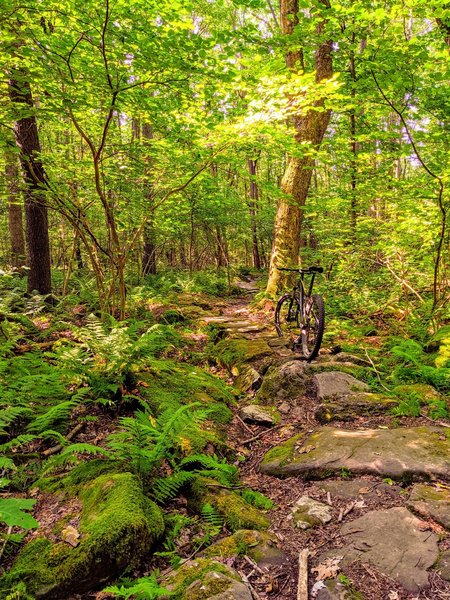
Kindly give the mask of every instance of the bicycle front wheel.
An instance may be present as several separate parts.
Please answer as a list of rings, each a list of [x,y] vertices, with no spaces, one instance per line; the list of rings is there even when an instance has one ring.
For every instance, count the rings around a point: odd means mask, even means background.
[[[302,351],[305,358],[310,361],[317,357],[321,344],[324,331],[325,319],[325,312],[323,298],[319,295],[313,295],[305,299],[302,316],[301,333]]]
[[[275,325],[277,332],[280,337],[285,337],[294,341],[294,342],[298,339],[300,331],[299,310],[298,302],[292,294],[284,294],[278,301],[275,311]]]

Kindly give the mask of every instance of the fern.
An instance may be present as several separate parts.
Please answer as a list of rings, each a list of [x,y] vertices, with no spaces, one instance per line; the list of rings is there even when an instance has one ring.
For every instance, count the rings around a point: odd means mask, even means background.
[[[31,432],[39,434],[48,429],[62,430],[66,429],[72,410],[80,403],[75,400],[69,400],[58,404],[57,404],[36,418],[28,425],[27,430]]]
[[[245,501],[259,509],[265,510],[269,510],[275,507],[273,502],[263,494],[259,492],[250,489],[242,490],[241,495]]]
[[[46,462],[43,474],[47,475],[59,469],[69,466],[74,466],[82,462],[79,457],[82,455],[102,455],[108,458],[110,454],[104,449],[94,445],[86,443],[76,443],[68,446],[62,450],[63,451],[51,457]]]
[[[133,472],[141,478],[148,476],[165,458],[170,458],[183,444],[183,435],[193,434],[198,427],[198,423],[205,419],[208,413],[198,410],[198,403],[181,406],[177,410],[169,409],[155,419],[148,413],[141,411],[137,411],[134,418],[125,417],[119,420],[123,431],[111,435],[108,439],[108,446],[113,452],[115,458],[130,465]]]
[[[113,595],[117,598],[123,598],[127,600],[131,598],[135,600],[156,600],[162,597],[168,597],[173,596],[173,592],[161,587],[158,583],[155,575],[149,575],[151,576],[138,579],[134,581],[128,581],[120,586],[109,586],[103,591]]]
[[[221,531],[224,525],[224,519],[212,505],[207,503],[201,508],[201,516],[206,528],[205,534],[201,540],[199,540],[201,545],[209,545],[214,537],[216,537]]]
[[[167,477],[158,478],[152,481],[152,487],[151,492],[156,501],[162,504],[176,496],[181,489],[196,478],[197,474],[193,472],[179,471]]]
[[[30,434],[21,434],[11,440],[0,445],[0,454],[9,452],[14,449],[29,443],[37,438],[38,436]]]
[[[0,435],[7,435],[7,428],[11,426],[15,421],[21,418],[25,418],[29,417],[32,413],[31,408],[24,406],[18,405],[20,406],[7,406],[0,410]]]
[[[197,454],[188,456],[180,461],[180,467],[186,468],[187,466],[194,467],[196,466],[195,471],[200,475],[213,478],[223,485],[230,486],[237,482],[238,470],[234,465],[231,465],[225,461],[226,459],[221,460],[216,457],[202,454],[200,455]]]

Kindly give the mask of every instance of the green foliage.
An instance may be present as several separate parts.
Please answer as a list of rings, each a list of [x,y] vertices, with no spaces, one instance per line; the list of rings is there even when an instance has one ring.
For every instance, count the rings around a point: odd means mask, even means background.
[[[198,403],[182,406],[175,410],[169,409],[165,411],[155,419],[147,412],[137,411],[134,418],[125,417],[119,420],[122,431],[111,434],[108,439],[108,445],[114,458],[122,462],[126,468],[130,470],[142,479],[146,479],[163,461],[183,452],[183,448],[189,447],[189,439],[198,435],[200,423],[204,421],[208,415],[207,411],[201,410]]]
[[[162,597],[169,597],[173,595],[170,591],[158,584],[156,575],[152,575],[135,580],[129,580],[118,585],[106,587],[103,591],[109,594],[113,594],[115,598],[123,598],[127,600],[131,598],[138,600],[156,600]]]
[[[250,489],[246,489],[241,492],[241,495],[245,501],[259,509],[266,510],[270,510],[275,507],[274,503],[262,493]]]
[[[30,529],[38,527],[39,523],[27,512],[31,511],[35,503],[35,500],[28,499],[8,498],[0,498],[0,522],[5,524],[9,527],[19,527],[23,529]]]

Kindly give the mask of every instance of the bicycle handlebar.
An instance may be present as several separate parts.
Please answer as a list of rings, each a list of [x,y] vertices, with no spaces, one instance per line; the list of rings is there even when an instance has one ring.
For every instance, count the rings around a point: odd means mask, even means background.
[[[316,266],[312,266],[306,269],[296,268],[283,268],[277,267],[277,269],[281,271],[285,271],[296,272],[306,274],[319,273],[323,273],[324,270],[323,267]]]

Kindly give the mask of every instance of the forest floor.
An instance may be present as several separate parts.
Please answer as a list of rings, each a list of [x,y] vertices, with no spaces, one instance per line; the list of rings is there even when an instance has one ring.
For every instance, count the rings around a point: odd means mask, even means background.
[[[253,290],[250,282],[244,285],[244,295],[229,302],[219,317],[211,317],[207,322],[221,328],[223,337],[233,344],[245,340],[250,348],[248,358],[220,373],[232,383],[249,367],[262,374],[242,398],[227,432],[227,441],[241,459],[238,463],[242,482],[270,498],[277,507],[270,512],[271,531],[282,554],[258,565],[244,557],[238,557],[230,562],[249,582],[258,598],[297,599],[298,562],[300,550],[308,549],[309,598],[330,599],[349,598],[371,600],[444,600],[450,598],[450,516],[448,423],[432,424],[427,417],[396,417],[379,396],[371,409],[365,401],[366,386],[361,384],[362,393],[355,390],[355,382],[347,376],[362,367],[373,369],[372,365],[342,353],[334,355],[326,347],[321,350],[320,357],[309,365],[275,336],[271,312],[259,312],[249,308]],[[243,406],[277,409],[276,423],[264,423],[264,414],[250,419]],[[264,342],[270,350],[252,356],[251,346],[256,342]],[[440,556],[439,569],[431,568]],[[273,459],[263,459],[271,450]],[[328,413],[324,419],[324,404]]]
[[[317,360],[307,363],[288,341],[277,337],[273,324],[273,305],[255,305],[256,283],[251,279],[237,282],[239,294],[222,298],[196,294],[180,294],[158,303],[146,299],[145,314],[150,323],[161,323],[138,339],[137,344],[148,334],[154,353],[144,354],[128,387],[132,398],[157,417],[172,403],[175,411],[199,400],[226,417],[204,427],[221,432],[206,445],[199,428],[199,449],[187,438],[180,457],[202,453],[226,470],[230,461],[239,470],[239,478],[221,485],[220,479],[206,481],[207,496],[195,505],[194,485],[178,488],[163,501],[155,495],[154,482],[180,473],[179,446],[148,472],[142,502],[150,502],[161,523],[155,538],[139,551],[139,539],[130,539],[125,554],[108,562],[103,549],[86,560],[85,553],[92,531],[87,499],[100,484],[99,511],[94,511],[94,525],[107,515],[108,490],[127,486],[138,477],[129,446],[138,434],[110,442],[125,426],[137,426],[136,406],[91,401],[68,407],[70,419],[53,421],[68,438],[61,446],[43,436],[29,436],[20,447],[35,461],[18,469],[16,491],[3,496],[31,497],[37,500],[32,513],[40,525],[26,533],[24,555],[31,544],[47,544],[49,574],[39,582],[39,553],[14,574],[23,551],[4,552],[5,566],[33,593],[40,597],[79,600],[134,597],[125,590],[98,591],[130,566],[129,554],[137,552],[125,586],[158,570],[165,587],[181,560],[194,573],[196,561],[204,558],[220,562],[246,584],[233,595],[194,594],[206,574],[191,578],[176,598],[190,599],[281,600],[450,600],[450,419],[430,419],[429,406],[449,401],[433,387],[422,383],[399,386],[391,394],[365,348],[382,346],[382,335],[371,335],[347,346],[353,353],[343,352],[344,340],[325,341]],[[20,336],[13,350],[11,379],[6,379],[4,390],[19,398],[24,384],[14,380],[28,368],[31,385],[35,387],[35,373],[41,370],[45,403],[65,394],[57,361],[72,358],[65,348],[84,351],[73,364],[92,385],[126,380],[121,347],[140,350],[126,335],[128,324],[107,334],[97,319],[88,330],[88,310],[79,306],[53,331],[50,316],[38,316],[34,322],[50,332],[43,343],[39,328],[29,340]],[[61,568],[69,568],[72,555],[83,561],[84,580],[77,566],[70,583],[52,590],[59,564],[52,570],[54,550],[61,551]],[[223,492],[226,503],[237,502],[232,523],[226,516],[228,507],[218,504],[209,533],[203,512],[215,494]],[[403,392],[405,398],[422,398],[419,417],[403,416],[395,409]],[[113,512],[120,527],[132,511],[122,501]],[[245,498],[244,490],[263,493],[256,503]],[[80,538],[72,542],[62,536],[68,526]],[[134,451],[151,454],[152,446],[143,441]],[[160,333],[169,340],[168,350],[160,350]],[[46,475],[47,461],[54,461],[54,477]],[[77,459],[72,459],[65,444],[71,441]],[[44,477],[35,483],[37,470],[43,469]],[[118,552],[106,542],[106,554]],[[57,343],[62,345],[63,356],[57,354]],[[299,575],[305,592],[299,593]],[[53,354],[40,355],[51,347]]]

